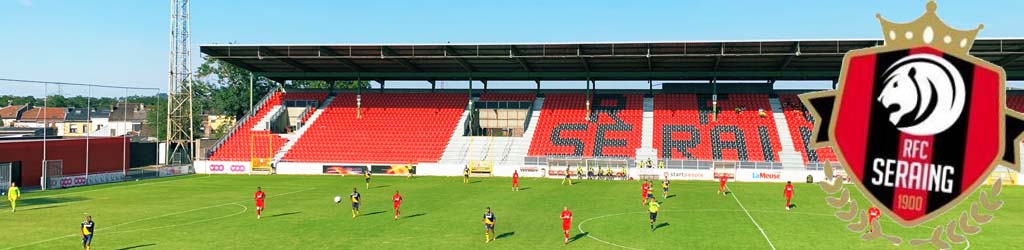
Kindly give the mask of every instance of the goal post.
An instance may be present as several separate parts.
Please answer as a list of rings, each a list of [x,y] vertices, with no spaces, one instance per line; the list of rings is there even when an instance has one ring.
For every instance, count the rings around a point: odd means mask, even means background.
[[[488,160],[473,160],[469,162],[469,168],[471,173],[482,173],[491,176],[493,175],[493,162]]]
[[[716,179],[720,178],[723,175],[730,179],[736,179],[737,164],[734,162],[713,162],[713,177]]]
[[[273,170],[271,162],[274,154],[273,149],[273,134],[253,134],[251,139],[250,148],[250,160],[251,172],[261,171],[269,173],[273,173]]]

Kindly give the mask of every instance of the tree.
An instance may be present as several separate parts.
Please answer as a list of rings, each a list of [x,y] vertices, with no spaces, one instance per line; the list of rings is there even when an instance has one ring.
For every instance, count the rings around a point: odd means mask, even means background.
[[[232,115],[239,119],[249,111],[249,87],[250,73],[246,70],[214,58],[207,58],[202,65],[196,71],[197,81],[209,88],[208,99],[207,113]],[[258,77],[254,79],[252,92],[255,99],[261,98],[269,92],[276,89],[279,86],[274,82],[266,78]],[[194,86],[193,91],[197,89]]]
[[[157,138],[162,139],[166,139],[166,123],[167,115],[166,100],[163,102],[158,102],[154,105],[148,106],[146,122],[146,126],[150,129],[157,131]]]
[[[0,96],[0,107],[7,106],[8,104],[13,105],[22,105],[35,102],[35,98],[32,96],[18,96],[8,95]]]
[[[286,82],[285,86],[286,88],[305,89],[329,89],[331,88],[330,84],[326,81],[322,80],[294,80]],[[334,88],[339,89],[355,89],[359,88],[368,89],[370,86],[369,81],[335,81],[334,84],[335,84]]]

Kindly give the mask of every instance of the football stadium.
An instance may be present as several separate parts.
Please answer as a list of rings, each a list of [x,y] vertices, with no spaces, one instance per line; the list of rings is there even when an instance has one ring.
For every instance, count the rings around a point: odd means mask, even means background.
[[[0,79],[0,84],[46,88],[43,93],[4,93],[0,119],[0,186],[8,200],[0,204],[0,249],[773,249],[1024,249],[1012,236],[1024,222],[1024,185],[1019,172],[1020,144],[1014,111],[1024,111],[1024,94],[1005,83],[1024,80],[1024,39],[992,38],[943,26],[913,34],[911,18],[891,25],[881,18],[884,28],[907,29],[907,41],[916,36],[936,37],[935,44],[900,47],[903,32],[872,39],[814,39],[540,43],[388,43],[200,44],[192,54],[188,0],[172,2],[170,79],[166,89],[85,83]],[[922,136],[912,131],[932,113],[957,104],[971,114],[954,117],[944,129],[961,129],[963,136],[952,138],[949,131]],[[836,94],[836,115],[823,110],[818,90]],[[907,78],[898,80],[901,60],[937,59],[944,63],[912,62]],[[935,77],[929,66],[950,72],[952,93]],[[832,83],[823,89],[791,88],[803,82]],[[855,118],[857,96],[871,113]],[[893,48],[870,56],[870,64],[859,64],[865,51]],[[194,53],[207,61],[200,68],[190,64]],[[855,86],[863,81],[881,87],[862,91]],[[891,150],[890,159],[872,155],[873,150]],[[934,18],[934,2],[919,22]],[[998,106],[999,112],[984,110],[986,99]],[[987,130],[1000,139],[979,142]],[[1000,117],[987,128],[985,114]],[[24,102],[16,96],[43,96]],[[995,91],[982,92],[989,82]],[[902,113],[919,117],[890,117]]]

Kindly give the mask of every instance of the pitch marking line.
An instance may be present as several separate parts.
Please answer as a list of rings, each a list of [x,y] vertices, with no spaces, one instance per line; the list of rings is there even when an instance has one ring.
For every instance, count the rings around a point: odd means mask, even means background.
[[[24,207],[23,211],[30,211],[35,209],[44,208],[48,208],[52,206],[64,205],[68,204],[77,203],[81,203],[95,201],[112,199],[109,197],[102,197],[104,198],[91,199],[75,201],[63,202],[46,204],[42,204],[29,206],[24,206]],[[8,210],[4,210],[3,213],[13,213],[12,211]]]
[[[642,212],[629,212],[625,213],[621,213],[607,214],[591,218],[586,219],[577,224],[577,230],[580,230],[580,233],[587,234],[587,238],[593,239],[596,241],[609,245],[622,248],[636,250],[644,250],[639,248],[634,248],[607,242],[596,237],[590,235],[583,231],[583,225],[589,221],[601,218],[621,215],[635,213],[644,213]]]
[[[608,214],[596,217],[586,219],[578,224],[577,229],[582,233],[587,233],[582,226],[586,223],[593,220],[609,217],[630,214],[634,214],[645,213],[647,212],[626,212],[624,213]],[[660,212],[742,212],[743,210],[715,209],[683,209],[679,210],[663,210]],[[587,237],[598,241],[605,244],[625,249],[640,250],[644,249],[625,246],[606,241],[591,235],[587,234]],[[813,215],[832,216],[831,214],[815,214]],[[812,212],[807,214],[813,214]]]
[[[248,201],[248,199],[240,201],[221,204],[209,206],[182,211],[170,213],[154,217],[150,217],[126,222],[118,224],[105,228],[95,230],[98,231],[113,228],[133,223],[171,216],[181,214],[218,207],[233,205],[241,206],[245,208],[243,211],[232,214],[228,216],[222,216],[213,219],[221,219],[240,214],[246,212],[248,208],[237,203]],[[53,238],[7,248],[3,250],[20,248],[39,244],[61,239],[78,236],[78,234],[72,234]],[[181,224],[164,226],[153,228],[149,228],[132,230],[119,232],[116,231],[112,233],[123,233],[148,230],[186,225],[214,220],[212,219],[201,220],[201,221],[185,223]],[[317,188],[309,188],[307,189],[267,196],[267,198],[287,195],[312,190]]]
[[[776,249],[764,231],[764,230],[754,219],[750,213],[743,205],[737,197],[734,191],[733,193],[730,188],[729,192],[733,195],[732,196],[737,203],[750,219],[753,223],[758,229],[768,243],[772,250],[776,250]]]

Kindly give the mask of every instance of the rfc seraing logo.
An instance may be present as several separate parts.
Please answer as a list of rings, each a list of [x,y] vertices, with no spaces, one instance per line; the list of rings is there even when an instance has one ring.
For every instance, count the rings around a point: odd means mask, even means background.
[[[909,23],[893,23],[877,15],[882,27],[885,42],[883,46],[851,51],[844,57],[839,89],[805,94],[800,97],[816,120],[811,142],[811,147],[832,147],[846,171],[858,188],[875,207],[904,227],[915,227],[948,212],[974,193],[998,164],[1020,172],[1019,153],[1021,136],[1024,131],[1024,116],[1005,107],[1005,72],[1001,67],[968,54],[976,36],[983,26],[970,30],[956,30],[943,23],[935,13],[937,3],[928,1],[924,15]],[[1003,203],[995,199],[1001,191],[1001,181],[996,181],[989,191],[980,191],[979,199],[956,218],[934,229],[931,235],[909,240],[910,245],[930,244],[943,249],[967,241],[966,236],[980,232],[980,226],[992,220],[991,212],[1000,208]],[[877,220],[869,223],[865,210],[850,198],[850,192],[842,186],[841,179],[818,183],[826,193],[839,195],[827,198],[827,204],[841,210],[836,214],[839,219],[849,222],[848,229],[855,232],[868,232],[861,237],[866,240],[885,239],[897,245],[904,244],[903,236],[885,234]],[[826,176],[833,176],[831,166],[826,166]]]

